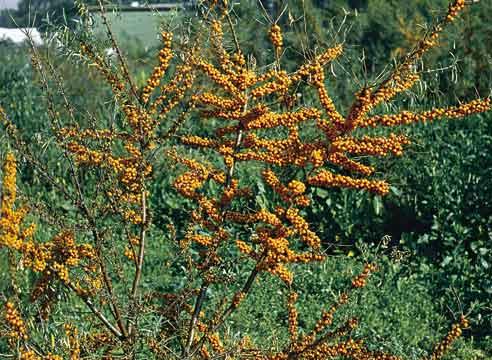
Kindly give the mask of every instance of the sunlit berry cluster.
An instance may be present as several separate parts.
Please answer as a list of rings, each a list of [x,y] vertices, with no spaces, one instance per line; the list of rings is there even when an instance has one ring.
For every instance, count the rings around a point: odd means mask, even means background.
[[[64,325],[65,335],[68,341],[68,348],[70,356],[70,360],[76,360],[80,359],[80,353],[81,353],[79,337],[79,332],[77,328],[73,325],[71,324],[66,324]]]
[[[27,329],[25,323],[16,307],[13,303],[9,301],[5,305],[5,313],[4,315],[5,321],[9,329],[8,337],[10,342],[15,343],[16,340],[27,340],[28,338]]]
[[[9,153],[5,161],[2,194],[2,203],[0,223],[0,245],[14,251],[21,256],[20,260],[23,267],[28,268],[41,275],[40,279],[34,288],[32,294],[34,300],[46,291],[51,281],[55,279],[81,290],[92,293],[100,288],[100,283],[94,261],[97,254],[90,244],[76,244],[74,236],[70,231],[62,231],[49,241],[42,243],[35,241],[34,237],[36,228],[34,224],[21,228],[26,214],[26,209],[16,211],[14,207],[16,203],[16,163],[14,155]],[[86,273],[85,277],[76,280],[70,279],[70,272],[71,268],[82,268]]]
[[[341,294],[333,305],[327,310],[323,311],[320,317],[313,327],[311,331],[300,336],[297,335],[298,319],[298,315],[294,305],[298,296],[295,292],[289,294],[287,301],[287,309],[289,313],[289,330],[291,341],[289,345],[285,350],[269,356],[268,359],[288,359],[292,358],[301,359],[310,359],[329,358],[332,356],[353,355],[357,351],[363,352],[365,348],[362,341],[352,342],[352,339],[346,340],[352,330],[356,328],[358,323],[357,319],[351,318],[341,325],[333,330],[328,330],[333,325],[335,313],[344,305],[348,303],[351,291],[355,289],[353,286],[352,289]],[[367,277],[369,274],[368,269],[374,270],[373,265],[367,265],[361,274],[355,277],[353,281],[361,276]],[[349,357],[355,359],[366,359],[362,357]]]
[[[22,223],[27,213],[27,209],[22,207],[16,210],[16,200],[17,196],[16,179],[17,167],[16,160],[13,153],[7,153],[3,169],[3,183],[0,194],[1,198],[0,217],[0,248],[4,246],[11,249],[18,250],[23,246],[24,241],[29,240],[32,236],[35,229],[35,225],[31,225],[22,230]]]
[[[370,274],[376,270],[376,266],[373,264],[367,264],[364,268],[362,273],[352,280],[352,286],[356,288],[361,288],[365,286],[368,278]]]
[[[308,183],[313,186],[331,188],[349,188],[369,191],[379,195],[384,195],[388,194],[390,188],[388,183],[383,180],[355,179],[349,176],[334,174],[327,170],[323,170],[308,179]]]
[[[88,44],[83,41],[80,46],[82,55],[87,56],[88,61],[98,69],[104,77],[107,82],[111,87],[116,96],[120,97],[125,89],[126,87],[124,80],[121,77],[112,67],[108,61],[101,56],[97,54],[95,50]]]
[[[447,21],[453,21],[460,12],[465,8],[466,2],[465,0],[456,0],[450,4],[446,18]]]
[[[401,113],[390,115],[377,115],[366,119],[360,123],[359,127],[395,126],[404,125],[421,122],[428,122],[439,119],[450,119],[467,117],[474,114],[486,112],[490,110],[492,106],[491,98],[486,98],[484,99],[478,99],[454,107],[444,108],[443,109],[439,108],[418,113],[407,111],[402,111]]]
[[[275,25],[272,25],[269,32],[269,36],[272,43],[277,51],[281,50],[283,46],[283,41],[282,32],[280,26],[277,24],[273,24]]]
[[[158,59],[159,63],[153,70],[151,75],[147,81],[147,85],[143,88],[142,95],[142,102],[147,103],[148,102],[151,94],[156,87],[160,85],[160,81],[167,69],[173,56],[171,48],[172,37],[172,33],[168,32],[163,32],[161,33],[163,44],[163,48],[160,50]]]
[[[113,47],[116,51],[115,59],[107,58],[98,54],[98,50],[83,41],[82,53],[87,61],[96,68],[110,86],[119,113],[115,116],[121,117],[124,121],[92,122],[90,127],[82,128],[78,126],[62,127],[57,130],[58,141],[73,159],[77,167],[89,169],[102,180],[99,186],[106,197],[107,205],[97,210],[104,217],[120,217],[124,222],[135,226],[133,231],[126,230],[128,238],[148,226],[147,196],[146,183],[152,175],[153,168],[148,159],[149,155],[159,143],[172,136],[185,117],[185,112],[178,110],[174,121],[165,121],[166,117],[176,108],[193,84],[194,76],[192,69],[192,62],[177,64],[174,73],[167,82],[162,81],[172,61],[176,58],[172,50],[172,32],[165,31],[161,33],[163,45],[158,54],[158,63],[151,72],[143,87],[139,89],[129,73],[128,68],[114,40]],[[134,249],[126,248],[121,252],[128,258],[136,260]],[[113,60],[119,61],[119,68],[114,67]],[[59,273],[64,277],[64,272],[60,269]]]

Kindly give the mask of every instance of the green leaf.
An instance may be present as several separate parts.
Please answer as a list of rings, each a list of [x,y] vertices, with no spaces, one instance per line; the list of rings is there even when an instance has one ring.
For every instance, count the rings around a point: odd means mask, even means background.
[[[373,206],[375,214],[378,216],[382,213],[383,207],[383,205],[382,200],[380,196],[375,196],[373,199]]]

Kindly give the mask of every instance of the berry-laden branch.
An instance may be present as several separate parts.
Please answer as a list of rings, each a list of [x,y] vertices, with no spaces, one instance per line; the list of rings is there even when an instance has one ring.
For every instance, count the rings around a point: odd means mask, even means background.
[[[399,94],[411,88],[420,78],[414,64],[436,45],[444,29],[465,7],[465,2],[458,0],[450,4],[447,13],[382,82],[356,92],[354,102],[343,115],[331,98],[325,84],[325,66],[343,54],[343,46],[337,45],[308,60],[291,74],[281,69],[279,58],[283,44],[281,29],[277,24],[272,25],[269,34],[276,56],[276,64],[272,69],[263,71],[249,65],[242,50],[238,48],[230,52],[225,50],[222,23],[229,11],[224,5],[217,5],[216,17],[210,27],[211,54],[207,57],[207,48],[194,57],[193,63],[199,74],[197,78],[211,85],[195,95],[192,100],[200,118],[218,124],[212,136],[205,137],[198,134],[183,134],[180,139],[183,147],[199,149],[205,154],[221,157],[222,166],[174,155],[175,160],[188,169],[175,180],[177,192],[197,204],[186,237],[188,243],[201,249],[195,265],[210,286],[220,282],[214,271],[226,261],[220,254],[234,242],[240,254],[254,262],[253,279],[265,271],[279,278],[290,288],[295,280],[291,265],[325,260],[320,239],[303,216],[303,209],[310,205],[309,188],[344,188],[364,190],[383,196],[389,193],[390,186],[384,179],[374,179],[375,168],[357,159],[363,157],[401,156],[410,142],[408,138],[395,132],[385,136],[360,136],[356,130],[369,127],[391,127],[447,118],[461,118],[491,110],[491,98],[477,99],[454,107],[417,112],[404,111],[396,114],[370,115],[381,104],[388,104]],[[290,322],[291,343],[286,350],[266,357],[272,359],[302,358],[309,359],[343,356],[353,359],[399,359],[395,356],[369,351],[362,341],[344,340],[357,323],[355,319],[330,332],[321,333],[331,321],[325,320],[309,335],[298,340],[297,328],[296,293],[291,291],[287,302]],[[203,321],[197,321],[197,310],[193,316],[193,324],[197,324],[202,336],[186,354],[200,354],[204,358],[225,355],[223,346],[217,346],[218,329],[247,296],[248,291],[234,293],[225,311],[207,310],[200,304]],[[232,176],[228,170],[233,167],[260,168],[262,182],[279,197],[279,205],[242,210],[240,204],[246,202],[252,191],[235,172]],[[307,106],[292,107],[292,93],[302,81],[311,85],[318,93],[319,107]],[[283,184],[280,173],[285,167],[303,169],[304,178],[295,177]],[[373,267],[368,265],[362,274],[353,281],[353,288],[363,287]],[[314,124],[319,130],[316,139],[303,140],[306,126]],[[222,193],[218,197],[207,190],[211,186],[218,187]],[[248,234],[243,238],[237,238],[237,233]],[[236,140],[241,130],[241,142]],[[255,167],[246,164],[256,162]]]

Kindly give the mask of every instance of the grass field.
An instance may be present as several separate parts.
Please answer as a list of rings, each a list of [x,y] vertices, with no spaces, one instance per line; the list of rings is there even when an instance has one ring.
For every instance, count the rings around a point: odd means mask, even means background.
[[[154,47],[158,45],[160,41],[159,33],[163,24],[167,26],[176,22],[179,18],[179,13],[176,11],[158,12],[154,11],[133,11],[131,12],[123,12],[119,13],[113,12],[108,13],[108,19],[110,23],[117,40],[126,42],[129,41],[136,41],[138,45],[146,49]],[[101,35],[105,34],[105,28],[99,13],[94,13],[94,25],[95,33]]]

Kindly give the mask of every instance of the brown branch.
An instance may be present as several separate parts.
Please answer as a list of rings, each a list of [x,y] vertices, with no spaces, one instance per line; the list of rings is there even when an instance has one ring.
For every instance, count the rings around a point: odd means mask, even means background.
[[[136,306],[138,291],[139,283],[141,278],[143,266],[145,251],[146,232],[147,224],[147,207],[146,190],[144,186],[141,194],[142,198],[142,222],[140,231],[139,248],[139,252],[137,260],[137,264],[131,292],[131,297],[133,305],[131,311],[133,311],[134,315],[132,320],[136,323]],[[129,324],[129,332],[131,336],[133,328],[133,324]]]
[[[207,282],[203,282],[197,299],[190,324],[190,328],[186,345],[183,351],[183,357],[188,357],[193,341],[195,329],[202,306],[205,299],[209,284]]]
[[[196,302],[191,322],[186,346],[183,351],[183,356],[188,356],[191,346],[192,346],[195,328],[202,305],[209,285],[205,280],[202,284],[199,295]],[[238,152],[241,145],[242,139],[243,130],[238,125],[235,142],[233,154],[233,160],[227,172],[226,184],[225,185],[227,190],[231,185],[232,180],[235,168],[235,162],[234,155]],[[246,114],[248,106],[248,98],[246,95],[246,100],[243,109],[243,115]],[[224,208],[222,208],[222,217],[224,214]],[[239,46],[238,42],[236,46]],[[232,22],[230,24],[232,27]]]
[[[237,35],[233,24],[232,21],[229,11],[226,8],[226,16],[233,38],[237,53],[240,53],[240,47]]]
[[[104,283],[110,299],[110,308],[119,326],[122,333],[126,336],[127,332],[122,320],[121,313],[115,299],[110,278],[107,272],[105,264],[103,260],[101,251],[102,243],[95,220],[88,208],[83,194],[81,185],[75,170],[75,166],[67,150],[57,142],[62,150],[63,155],[69,166],[70,176],[75,187],[78,199],[76,205],[85,217],[92,229],[92,234],[96,245],[98,262],[103,276]],[[57,130],[61,130],[61,125],[54,108],[53,97],[49,87],[49,83],[47,74],[41,62],[41,58],[31,37],[28,35],[33,58],[38,72],[41,76],[41,81],[47,96],[48,112],[50,118]],[[65,100],[68,101],[65,96]]]
[[[116,52],[119,60],[121,64],[124,75],[130,87],[131,91],[137,102],[139,102],[140,98],[136,87],[130,75],[127,64],[123,55],[122,55],[120,47],[119,47],[109,22],[106,15],[106,11],[104,6],[101,0],[98,1],[101,17],[106,28],[107,33],[110,40],[113,48]]]
[[[266,249],[251,272],[241,291],[244,296],[248,295],[256,278],[260,272],[259,268],[261,263],[266,255]],[[208,330],[209,333],[213,333],[219,329],[224,323],[226,318],[231,315],[233,311],[237,308],[237,305],[232,302],[229,306],[223,313],[220,317],[218,321]],[[205,333],[196,344],[193,349],[193,350],[189,356],[192,358],[195,353],[199,350],[207,338]]]
[[[78,297],[82,299],[82,300],[96,317],[99,318],[102,323],[116,336],[120,339],[122,339],[125,337],[101,312],[97,309],[89,298],[78,293],[76,289],[74,288],[72,284],[67,284],[67,285]]]

